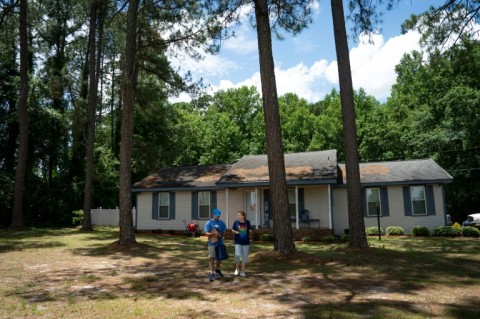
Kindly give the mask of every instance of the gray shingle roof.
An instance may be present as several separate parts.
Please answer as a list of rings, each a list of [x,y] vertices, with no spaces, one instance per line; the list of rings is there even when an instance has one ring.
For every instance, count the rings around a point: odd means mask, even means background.
[[[398,161],[362,163],[360,165],[360,178],[362,184],[410,184],[431,182],[448,183],[452,181],[453,177],[449,174],[432,159],[424,159],[422,160]],[[345,164],[339,164],[343,179],[343,183],[346,184],[346,179]]]
[[[298,153],[284,154],[287,183],[293,184],[298,183],[306,184],[311,183],[334,182],[337,178],[337,163],[336,150],[329,150],[325,151],[319,151]],[[237,162],[223,175],[218,184],[225,186],[236,184],[237,185],[246,185],[255,183],[268,184],[269,182],[268,162],[267,155],[249,155],[243,157]]]
[[[134,184],[132,191],[137,192],[144,190],[172,190],[200,188],[209,189],[221,187],[264,186],[269,186],[268,160],[266,155],[246,155],[234,164],[205,165],[164,168]],[[360,163],[360,177],[362,185],[393,185],[431,183],[448,183],[452,181],[453,177],[431,159],[418,160],[382,162]],[[336,150],[328,150],[288,154],[285,154],[286,181],[290,185],[331,183],[340,186],[346,184],[345,164],[337,164]]]
[[[134,191],[139,191],[142,189],[152,189],[159,188],[163,189],[194,188],[199,188],[203,187],[208,188],[216,187],[216,183],[225,172],[230,168],[231,164],[219,164],[217,165],[206,165],[190,166],[165,168],[161,169],[156,173],[148,176],[133,185]]]

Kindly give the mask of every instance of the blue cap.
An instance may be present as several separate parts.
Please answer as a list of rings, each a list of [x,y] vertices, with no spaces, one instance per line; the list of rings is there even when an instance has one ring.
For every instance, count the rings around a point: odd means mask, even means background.
[[[213,211],[213,215],[217,217],[220,217],[221,215],[221,210],[217,208],[216,207]]]

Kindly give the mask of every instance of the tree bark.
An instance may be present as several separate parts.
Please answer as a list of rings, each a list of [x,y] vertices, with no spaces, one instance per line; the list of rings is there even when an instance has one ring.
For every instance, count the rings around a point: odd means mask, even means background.
[[[125,63],[123,81],[123,102],[121,136],[120,157],[120,188],[119,193],[120,215],[120,222],[119,220],[120,232],[119,245],[128,245],[136,242],[135,234],[133,224],[131,189],[131,161],[133,138],[133,124],[135,93],[137,78],[136,57],[137,35],[137,28],[138,0],[130,0],[127,15],[127,29],[125,55]]]
[[[28,45],[27,22],[27,15],[28,5],[27,0],[20,0],[19,28],[20,38],[20,94],[18,110],[19,116],[19,152],[17,166],[16,168],[13,207],[12,214],[12,221],[10,225],[11,229],[24,227],[23,208],[23,199],[26,171],[28,148],[28,133],[29,129],[28,120],[28,94],[29,90],[28,71]]]
[[[295,246],[293,240],[287,193],[285,168],[280,121],[272,48],[271,31],[269,16],[268,4],[268,0],[254,0],[257,28],[257,33],[262,91],[262,95],[264,110],[265,129],[270,183],[271,201],[271,205],[273,216],[273,227],[275,238],[274,248],[279,254],[286,255],[292,255],[295,251]]]
[[[331,0],[331,4],[338,68],[342,114],[346,168],[347,191],[349,224],[349,248],[363,249],[368,247],[365,231],[362,206],[358,151],[354,104],[354,100],[349,53],[342,0]]]
[[[89,231],[93,230],[91,222],[91,204],[93,181],[94,151],[94,146],[96,119],[97,89],[98,90],[97,82],[96,53],[97,12],[97,0],[91,1],[90,16],[89,39],[89,94],[88,105],[87,128],[86,153],[85,183],[83,208],[84,216],[81,231]]]

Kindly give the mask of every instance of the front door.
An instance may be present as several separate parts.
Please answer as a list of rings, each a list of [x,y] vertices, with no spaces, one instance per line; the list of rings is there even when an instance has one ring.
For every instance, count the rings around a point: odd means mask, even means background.
[[[253,190],[247,190],[244,197],[245,199],[245,210],[247,217],[248,221],[249,219],[252,225],[255,225],[257,206],[258,202],[257,201],[257,195],[255,191]]]

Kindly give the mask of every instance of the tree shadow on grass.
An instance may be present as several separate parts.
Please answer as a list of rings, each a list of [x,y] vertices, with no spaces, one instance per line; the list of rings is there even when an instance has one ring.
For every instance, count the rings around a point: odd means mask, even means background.
[[[171,258],[180,261],[187,261],[195,257],[198,252],[204,251],[206,257],[206,242],[198,239],[186,238],[179,236],[177,238],[171,237],[167,240],[160,241],[149,239],[145,240],[141,238],[138,239],[137,243],[124,246],[119,246],[117,241],[113,242],[97,242],[89,244],[82,248],[72,248],[71,253],[87,256],[99,256],[103,257],[108,256],[112,258],[138,257],[150,259],[156,259],[164,257]]]
[[[0,253],[10,251],[20,251],[32,249],[63,247],[68,245],[58,240],[54,240],[55,238],[82,235],[82,232],[77,228],[35,228],[27,228],[20,230],[8,230],[10,229],[0,230]],[[104,238],[106,240],[115,238],[111,229],[103,229],[97,233],[89,238],[97,240]]]
[[[461,304],[451,304],[447,306],[447,312],[450,316],[454,318],[471,319],[478,319],[480,314],[480,304],[478,298],[468,297],[463,300]]]
[[[452,287],[458,290],[475,288],[474,296],[478,296],[480,289],[480,270],[478,266],[478,253],[472,254],[468,250],[476,247],[476,241],[459,244],[454,240],[439,242],[422,241],[402,242],[404,250],[375,247],[362,251],[349,250],[341,246],[304,245],[299,248],[300,253],[292,258],[279,258],[269,245],[253,244],[251,262],[248,266],[248,278],[234,277],[228,270],[233,270],[234,261],[232,244],[227,244],[231,258],[222,264],[226,278],[209,282],[205,240],[177,237],[159,238],[139,236],[139,244],[126,249],[109,248],[108,242],[102,241],[85,247],[68,249],[69,254],[85,256],[86,263],[75,268],[57,269],[36,274],[22,289],[10,290],[9,294],[17,296],[31,302],[48,302],[54,300],[71,300],[80,302],[85,299],[95,300],[124,298],[154,299],[158,298],[184,300],[191,306],[197,301],[221,301],[225,298],[245,298],[244,307],[255,307],[248,303],[259,299],[264,304],[281,305],[270,313],[272,318],[290,317],[294,314],[300,314],[305,318],[347,318],[358,317],[381,318],[421,318],[438,316],[452,318],[476,318],[479,308],[474,298],[459,300],[458,304],[449,303],[439,297],[425,297],[439,289],[438,296],[443,296]],[[98,237],[92,234],[92,241]],[[285,307],[295,312],[288,312]]]
[[[60,242],[55,241],[43,242],[34,242],[28,241],[28,242],[16,240],[10,240],[4,243],[0,243],[0,254],[11,251],[18,251],[31,250],[47,248],[63,247],[67,245]]]

